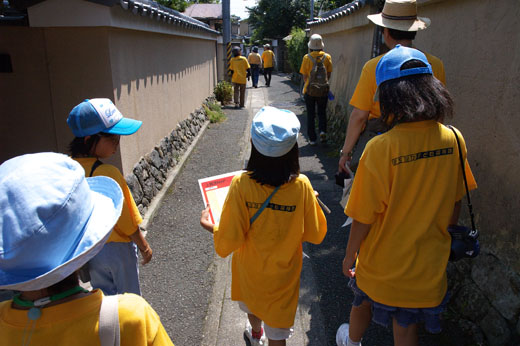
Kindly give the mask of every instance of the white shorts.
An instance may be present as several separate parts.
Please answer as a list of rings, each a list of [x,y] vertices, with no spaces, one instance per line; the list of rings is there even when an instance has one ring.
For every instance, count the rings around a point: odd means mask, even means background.
[[[273,328],[269,326],[264,322],[264,330],[267,338],[273,340],[283,340],[287,339],[292,336],[293,332],[294,332],[293,327],[289,328]],[[248,308],[244,302],[240,301],[238,301],[239,307],[242,311],[248,314],[253,314]]]

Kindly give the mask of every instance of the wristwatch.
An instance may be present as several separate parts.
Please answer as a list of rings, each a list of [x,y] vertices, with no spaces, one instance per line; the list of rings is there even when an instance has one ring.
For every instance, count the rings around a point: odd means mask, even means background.
[[[344,156],[351,157],[352,155],[352,151],[345,153],[341,148],[340,152],[340,156]]]

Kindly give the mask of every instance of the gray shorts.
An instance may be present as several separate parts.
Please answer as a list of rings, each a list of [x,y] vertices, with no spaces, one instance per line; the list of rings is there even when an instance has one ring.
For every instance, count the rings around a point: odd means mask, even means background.
[[[275,340],[283,340],[287,339],[292,336],[293,332],[294,332],[293,327],[289,328],[273,328],[269,326],[264,322],[264,328],[265,334],[268,339]],[[238,301],[239,307],[242,311],[248,314],[253,314],[248,308],[244,302],[240,301]]]

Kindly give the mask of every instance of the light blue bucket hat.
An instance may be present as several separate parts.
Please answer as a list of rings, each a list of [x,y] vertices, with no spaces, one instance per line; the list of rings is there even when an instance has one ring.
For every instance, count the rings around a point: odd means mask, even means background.
[[[42,289],[59,282],[80,268],[101,250],[121,212],[123,197],[120,187],[113,179],[102,176],[86,178],[83,168],[76,162],[65,155],[54,153],[39,153],[25,155],[13,158],[0,165],[0,289],[27,291]]]
[[[271,157],[279,157],[288,153],[293,147],[297,141],[298,135],[300,128],[300,122],[294,113],[288,110],[279,109],[274,107],[265,106],[256,114],[252,122],[251,133],[252,142],[256,149],[263,155]]]

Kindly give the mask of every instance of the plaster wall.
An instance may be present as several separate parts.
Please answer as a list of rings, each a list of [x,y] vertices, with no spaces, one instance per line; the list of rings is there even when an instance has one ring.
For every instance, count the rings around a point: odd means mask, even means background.
[[[0,53],[9,55],[11,60],[13,72],[9,73],[0,73],[0,116],[2,121],[0,127],[0,163],[12,157],[23,154],[41,151],[53,151],[57,150],[56,135],[54,127],[54,119],[52,115],[53,106],[49,87],[50,81],[47,66],[45,62],[47,53],[44,40],[45,36],[44,30],[33,30],[22,27],[0,27]],[[24,42],[23,46],[18,42]]]
[[[133,166],[140,158],[154,148],[164,136],[169,135],[179,122],[200,106],[204,99],[212,94],[217,78],[217,64],[215,48],[215,41],[205,40],[176,36],[156,34],[138,31],[111,29],[109,35],[111,78],[113,82],[113,98],[117,106],[124,115],[144,121],[141,129],[135,134],[126,138],[122,138],[120,148],[123,158],[122,167],[124,174],[130,173]]]
[[[520,8],[517,0],[457,0],[423,0],[419,4],[419,15],[430,18],[432,23],[428,29],[418,33],[414,45],[420,49],[427,51],[441,58],[445,66],[448,87],[454,98],[456,106],[454,119],[447,120],[461,130],[466,140],[470,164],[480,187],[471,196],[480,230],[483,249],[492,252],[516,271],[520,273],[520,237],[514,226],[520,223],[520,214],[516,211],[520,192],[517,173],[520,169],[520,119],[516,114],[520,108],[520,92],[518,86],[520,75]],[[331,89],[337,98],[328,105],[331,116],[345,122],[352,109],[347,104],[357,83],[364,62],[369,59],[375,26],[365,18],[373,9],[369,5],[354,13],[323,24],[311,26],[311,33],[323,34],[327,52],[332,55],[334,70],[331,80]],[[464,212],[463,217],[468,224],[468,215]],[[345,136],[343,127],[338,136]]]

